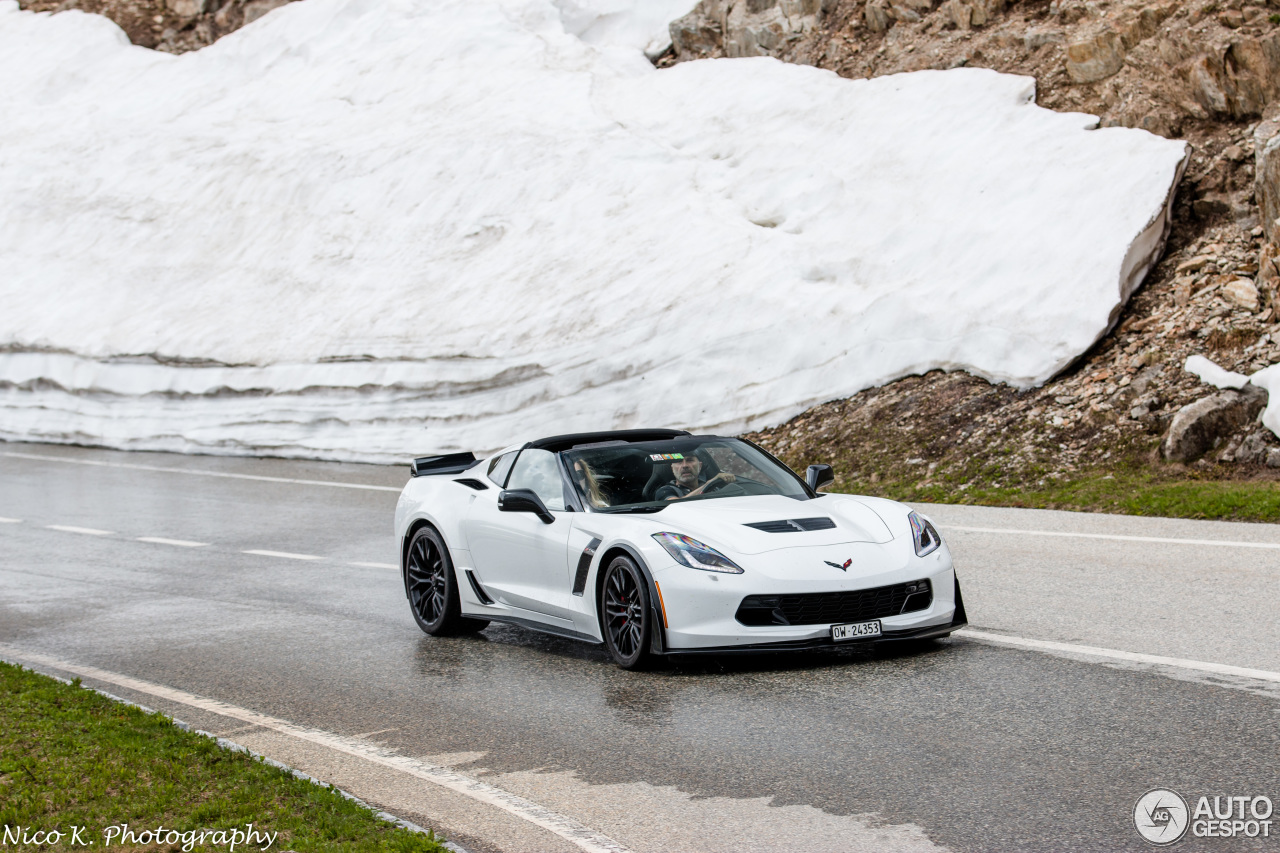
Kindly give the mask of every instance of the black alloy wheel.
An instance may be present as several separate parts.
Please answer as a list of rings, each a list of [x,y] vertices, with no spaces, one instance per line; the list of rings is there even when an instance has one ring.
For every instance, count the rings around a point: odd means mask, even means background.
[[[448,551],[439,535],[432,527],[422,527],[414,534],[408,549],[405,578],[406,588],[415,620],[422,630],[431,635],[442,636],[481,630],[489,624],[487,620],[469,619],[461,615],[454,570]]]
[[[611,561],[606,571],[602,592],[603,627],[606,644],[616,664],[623,669],[634,670],[643,668],[651,658],[648,648],[652,629],[649,607],[649,599],[646,582],[637,565],[627,556],[619,556]]]

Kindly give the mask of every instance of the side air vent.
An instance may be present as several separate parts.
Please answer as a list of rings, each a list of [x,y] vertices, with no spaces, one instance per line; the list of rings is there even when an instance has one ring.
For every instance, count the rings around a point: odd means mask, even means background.
[[[466,574],[473,591],[482,604],[491,605],[495,602],[490,597],[483,589],[479,583],[472,570],[467,569]]]
[[[835,528],[837,524],[829,517],[815,517],[807,518],[750,523],[745,525],[768,533],[781,533],[815,531]]]
[[[485,490],[489,489],[487,485],[481,481],[471,478],[458,478],[453,481],[477,491]]]
[[[579,597],[584,594],[587,577],[592,560],[602,540],[598,538],[592,538],[579,557],[572,589],[572,594]]]

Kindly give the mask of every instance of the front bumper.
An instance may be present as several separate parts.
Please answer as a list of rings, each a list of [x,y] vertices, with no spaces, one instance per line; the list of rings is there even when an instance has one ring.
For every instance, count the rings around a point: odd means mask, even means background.
[[[825,577],[817,576],[824,564],[817,560],[818,573],[792,567],[816,564],[814,559],[797,560],[795,550],[771,555],[778,565],[760,567],[761,557],[740,576],[697,571],[673,564],[654,571],[665,619],[663,654],[716,653],[737,649],[744,651],[779,651],[925,638],[947,634],[964,622],[963,606],[955,600],[955,578],[950,556],[945,546],[924,558],[917,558],[907,545],[906,551],[875,546],[842,546],[841,553],[864,550],[854,567],[862,569],[844,574],[838,569],[825,568]],[[928,609],[879,617],[884,632],[879,638],[834,642],[830,636],[830,624],[746,625],[736,619],[737,609],[746,595],[781,595],[847,591],[880,587],[928,578],[933,588],[933,599]],[[818,553],[822,559],[832,559],[829,555]]]
[[[666,653],[671,656],[782,653],[796,651],[858,647],[862,648],[889,643],[905,641],[917,641],[943,637],[964,626],[967,622],[954,620],[950,623],[914,629],[884,632],[880,637],[836,642],[829,637],[715,647],[667,649]]]

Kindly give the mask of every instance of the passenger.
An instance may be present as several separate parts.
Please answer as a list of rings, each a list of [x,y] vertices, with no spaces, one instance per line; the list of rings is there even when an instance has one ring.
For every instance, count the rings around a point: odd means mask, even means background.
[[[733,483],[736,479],[734,474],[722,472],[705,481],[700,478],[703,462],[695,455],[691,454],[672,462],[671,466],[674,479],[657,490],[655,496],[656,500],[676,500],[704,494],[706,489],[716,482]]]
[[[580,459],[573,462],[574,477],[580,490],[587,498],[593,506],[597,508],[609,506],[609,502],[605,497],[591,468],[585,461]]]

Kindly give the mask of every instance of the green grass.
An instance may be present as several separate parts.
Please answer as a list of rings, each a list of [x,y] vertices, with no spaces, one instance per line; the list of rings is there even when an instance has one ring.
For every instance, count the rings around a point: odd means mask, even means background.
[[[954,483],[924,483],[908,481],[848,484],[849,491],[873,494],[908,501],[1042,508],[1155,516],[1280,523],[1280,485],[1272,481],[1227,481],[1207,479],[1163,478],[1158,472],[1116,469],[1083,472],[1039,485],[1000,487],[982,485],[980,480],[964,490]]]
[[[166,831],[232,830],[252,823],[257,831],[277,834],[270,851],[395,851],[405,853],[442,853],[446,849],[434,838],[391,825],[329,788],[319,786],[246,755],[220,748],[211,739],[176,728],[168,718],[114,702],[96,693],[0,662],[0,827],[70,833],[73,826],[85,827],[79,838],[103,849],[105,828],[127,823],[135,833],[163,826]],[[228,845],[206,835],[204,844],[166,843],[131,846],[116,838],[108,850],[228,850]],[[7,844],[0,843],[7,850],[75,850],[69,835],[57,845]],[[240,842],[235,849],[253,851],[264,845]]]

